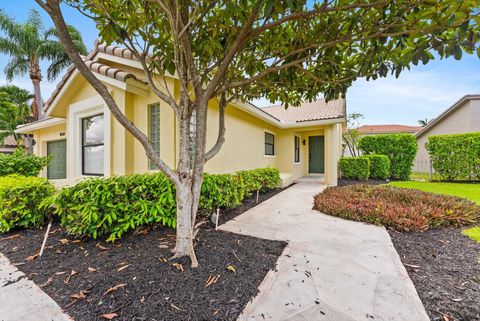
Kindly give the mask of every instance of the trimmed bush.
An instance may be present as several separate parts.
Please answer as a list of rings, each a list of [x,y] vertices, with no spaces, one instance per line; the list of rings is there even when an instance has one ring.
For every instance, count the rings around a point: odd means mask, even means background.
[[[394,179],[406,180],[410,176],[414,162],[415,157],[418,149],[415,136],[408,134],[384,134],[382,135],[370,135],[361,137],[359,143],[359,149],[366,155],[376,154],[377,155],[386,155],[390,161],[390,177]]]
[[[21,149],[17,149],[13,154],[0,154],[0,176],[14,175],[29,176],[38,176],[41,171],[48,165],[49,159],[46,157],[40,157],[33,155],[29,154],[25,151]]]
[[[0,232],[6,232],[15,227],[40,227],[45,221],[47,214],[45,209],[40,208],[41,201],[50,196],[54,193],[54,188],[45,178],[17,176],[7,176],[5,177],[0,177]]]
[[[341,177],[351,179],[367,180],[370,175],[370,158],[361,156],[363,157],[342,157],[339,162],[339,166],[341,174]]]
[[[44,208],[53,207],[54,213],[60,217],[61,225],[67,228],[68,232],[77,235],[96,238],[102,235],[108,235],[108,241],[114,241],[122,236],[126,232],[147,224],[158,223],[172,228],[176,226],[176,211],[175,186],[161,173],[143,174],[106,178],[89,179],[81,182],[72,187],[62,189],[59,193],[44,202]],[[241,204],[245,196],[246,186],[241,175],[221,174],[214,175],[205,173],[199,203],[200,210],[209,216],[216,207],[225,208],[233,208]],[[279,179],[278,169],[259,169],[255,171],[260,188],[271,188],[275,186]]]
[[[388,157],[384,155],[368,155],[364,157],[369,158],[370,162],[370,174],[369,178],[378,179],[386,179],[390,177],[390,161]]]
[[[245,187],[245,191],[247,196],[251,195],[258,190],[264,191],[270,189],[272,189],[276,187],[280,179],[280,174],[278,169],[274,168],[259,168],[259,169],[239,171],[237,175],[241,177],[242,180]]]
[[[480,220],[480,206],[468,200],[453,196],[440,195],[409,189],[405,189],[388,186],[356,185],[327,188],[324,192],[315,196],[314,203],[314,208],[322,213],[347,219],[380,225],[406,231],[419,230],[425,230],[432,227],[443,226],[453,226],[457,227],[478,224]]]
[[[457,180],[461,179],[465,180],[480,179],[480,133],[468,133],[466,134],[438,135],[429,136],[426,144],[426,148],[429,152],[433,167],[435,171],[442,179],[451,180]]]
[[[218,207],[223,208],[233,208],[239,206],[243,200],[245,195],[245,188],[240,177],[236,175],[222,174],[205,174],[203,179],[200,199],[199,203],[199,207],[204,210],[209,214]]]
[[[96,237],[102,235],[109,235],[108,240],[113,241],[119,238],[126,232],[144,225],[154,223],[159,223],[173,228],[176,224],[176,215],[175,189],[173,185],[163,174],[144,174],[105,178],[88,179],[78,183],[72,187],[62,189],[57,195],[46,201],[45,206],[51,206],[55,208],[54,213],[60,217],[62,226],[66,227],[69,233],[84,236]]]

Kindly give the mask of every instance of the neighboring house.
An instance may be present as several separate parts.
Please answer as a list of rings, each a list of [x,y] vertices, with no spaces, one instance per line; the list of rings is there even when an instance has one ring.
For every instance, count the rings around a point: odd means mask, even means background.
[[[387,125],[363,125],[358,128],[359,133],[362,135],[368,135],[387,134],[391,134],[404,133],[415,134],[423,128],[420,126],[412,126],[393,124],[389,124]]]
[[[480,132],[480,95],[466,95],[460,99],[424,127],[416,135],[418,146],[419,148],[415,162],[414,172],[430,172],[430,159],[429,154],[425,147],[425,143],[428,142],[428,137],[432,135],[465,133],[474,132]]]
[[[0,153],[5,154],[10,154],[14,152],[17,147],[17,143],[14,137],[13,136],[9,136],[5,138],[3,142],[0,143]]]
[[[413,126],[393,124],[389,124],[385,125],[363,125],[357,128],[360,136],[368,135],[389,134],[407,133],[413,135],[420,131],[422,127],[420,126]],[[349,150],[347,146],[345,146],[342,154],[346,157],[351,157],[352,155]]]
[[[341,100],[325,103],[322,99],[296,107],[285,110],[282,106],[259,108],[247,102],[233,102],[226,110],[226,142],[218,155],[206,164],[206,171],[212,173],[227,173],[240,170],[271,166],[280,169],[283,187],[303,176],[311,174],[324,174],[327,185],[337,185],[337,162],[341,153],[341,135],[345,122],[345,101]],[[145,173],[153,170],[140,143],[131,136],[111,115],[103,100],[74,67],[70,67],[45,106],[48,119],[20,126],[17,132],[33,134],[36,142],[34,151],[39,156],[52,156],[52,161],[43,175],[61,185],[72,184],[84,177],[122,175],[133,173]],[[178,123],[174,111],[154,94],[143,79],[144,74],[140,64],[127,49],[97,44],[95,49],[85,60],[88,67],[109,89],[121,110],[144,132],[148,134],[154,148],[169,166],[174,167],[178,160]],[[218,101],[212,100],[209,106],[207,148],[213,145],[218,134]],[[165,82],[171,92],[178,92],[179,82],[174,76],[168,76]]]

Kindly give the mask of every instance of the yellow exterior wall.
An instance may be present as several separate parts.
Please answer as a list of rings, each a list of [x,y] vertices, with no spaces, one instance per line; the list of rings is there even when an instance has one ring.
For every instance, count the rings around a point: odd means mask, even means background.
[[[282,129],[248,113],[233,105],[229,105],[226,110],[226,129],[225,142],[220,152],[206,164],[206,171],[212,173],[229,173],[244,169],[251,169],[263,167],[277,167],[287,183],[308,174],[308,140],[310,136],[325,136],[325,174],[326,182],[332,185],[336,184],[337,161],[341,150],[341,133],[342,123]],[[112,85],[107,85],[120,109],[139,129],[148,135],[148,105],[156,103],[160,103],[160,156],[168,166],[175,168],[178,158],[178,123],[174,110],[150,91],[144,95],[130,93]],[[143,146],[121,125],[112,116],[110,122],[110,169],[106,176],[149,172],[149,164]],[[78,76],[72,83],[72,88],[59,98],[56,109],[52,112],[52,116],[64,118],[68,117],[69,106],[89,99],[98,95],[94,89]],[[68,132],[68,119],[66,123],[35,131],[34,136],[37,142],[36,151],[38,155],[46,155],[46,141],[66,139]],[[218,100],[212,100],[209,105],[207,124],[207,151],[216,143],[218,132]],[[275,134],[275,156],[264,156],[264,135],[265,131]],[[294,136],[300,137],[300,162],[294,163]],[[168,90],[178,95],[178,85],[169,77],[167,82]],[[67,166],[71,166],[72,160],[67,159]],[[75,147],[67,145],[68,150]],[[65,132],[65,137],[59,134]]]

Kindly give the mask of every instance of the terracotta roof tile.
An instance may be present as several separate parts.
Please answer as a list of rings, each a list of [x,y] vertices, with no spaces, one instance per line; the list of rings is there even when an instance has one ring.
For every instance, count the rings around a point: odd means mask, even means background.
[[[420,126],[412,126],[393,124],[389,124],[387,125],[364,125],[359,127],[358,130],[361,134],[377,134],[398,133],[416,133],[422,129],[422,127]]]
[[[130,59],[134,59],[131,51],[114,46],[107,46],[104,44],[100,44],[96,41],[95,48],[87,57],[82,57],[89,68],[92,71],[120,81],[125,81],[130,78],[140,81],[131,73],[126,72],[92,60],[98,52],[102,52],[113,55]],[[44,109],[46,111],[57,96],[75,69],[73,65],[69,66],[69,67],[51,95],[45,104]]]
[[[262,108],[262,110],[283,122],[300,122],[316,120],[331,119],[344,117],[345,111],[345,99],[339,99],[327,102],[323,99],[319,99],[312,102],[306,102],[297,107],[292,106],[286,109],[283,105],[266,107]]]

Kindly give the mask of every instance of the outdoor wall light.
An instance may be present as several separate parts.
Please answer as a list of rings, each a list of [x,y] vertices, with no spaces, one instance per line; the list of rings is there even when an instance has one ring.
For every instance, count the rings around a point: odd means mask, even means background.
[[[306,143],[306,141],[307,140],[303,139],[302,143],[305,147]]]

